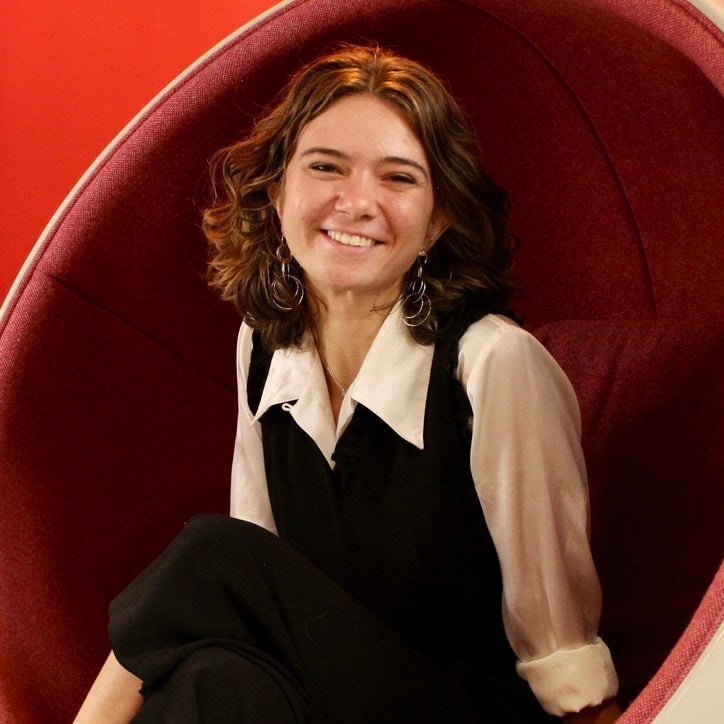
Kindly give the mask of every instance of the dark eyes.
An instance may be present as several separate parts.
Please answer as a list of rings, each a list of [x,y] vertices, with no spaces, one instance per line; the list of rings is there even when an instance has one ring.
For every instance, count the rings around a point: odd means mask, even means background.
[[[338,172],[339,168],[333,164],[324,162],[315,162],[310,165],[310,169],[321,172],[326,173],[331,173]]]
[[[411,175],[404,173],[393,172],[383,176],[384,181],[397,185],[413,185],[418,183],[417,179]],[[341,174],[342,170],[339,166],[328,162],[314,162],[309,165],[310,170],[318,172],[322,174]]]
[[[391,174],[386,177],[389,180],[396,183],[409,184],[413,184],[417,183],[415,178],[406,174],[394,173],[396,174]]]

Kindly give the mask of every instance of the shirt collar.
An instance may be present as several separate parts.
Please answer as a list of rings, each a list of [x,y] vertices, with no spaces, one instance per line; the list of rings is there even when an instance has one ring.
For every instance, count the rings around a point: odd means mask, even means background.
[[[434,349],[433,345],[421,345],[414,341],[408,329],[403,323],[401,310],[398,304],[390,313],[380,329],[364,361],[357,378],[350,387],[351,397],[369,409],[386,423],[401,437],[420,449],[424,447],[424,426],[425,410]]]
[[[433,345],[421,345],[415,342],[403,322],[399,304],[387,315],[364,360],[358,376],[350,386],[339,416],[339,424],[334,428],[324,372],[318,353],[312,344],[306,344],[301,348],[280,349],[274,353],[260,402],[254,420],[258,420],[273,405],[289,403],[288,410],[297,422],[316,442],[329,461],[337,439],[347,425],[357,403],[364,405],[387,424],[402,438],[420,449],[424,447],[424,423],[426,402],[434,349]]]

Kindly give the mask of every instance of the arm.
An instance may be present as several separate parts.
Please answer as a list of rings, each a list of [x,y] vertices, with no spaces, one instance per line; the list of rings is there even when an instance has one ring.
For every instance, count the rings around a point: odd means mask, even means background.
[[[140,691],[142,683],[140,679],[123,668],[118,662],[115,655],[111,652],[89,692],[75,719],[73,724],[127,724],[140,709],[143,701]]]
[[[580,423],[577,401],[571,385],[551,356],[535,339],[512,323],[488,316],[471,327],[461,341],[458,373],[474,409],[471,467],[478,494],[499,558],[503,577],[503,618],[508,638],[518,658],[517,672],[528,682],[544,709],[558,716],[600,705],[617,694],[617,680],[608,648],[597,636],[601,602],[599,583],[591,555],[588,536],[588,496],[585,466],[580,445]]]

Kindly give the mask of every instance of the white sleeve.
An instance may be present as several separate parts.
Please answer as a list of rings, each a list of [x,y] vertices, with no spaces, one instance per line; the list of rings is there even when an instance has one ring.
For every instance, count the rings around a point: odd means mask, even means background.
[[[580,444],[580,415],[577,400],[569,380],[548,352],[532,336],[509,321],[489,315],[471,327],[461,339],[458,372],[474,411],[471,469],[482,508],[499,557],[503,579],[503,619],[509,641],[518,658],[517,669],[547,711],[558,716],[598,704],[615,695],[619,685],[608,648],[597,635],[601,604],[600,585],[590,552],[588,493],[585,466]]]
[[[231,499],[230,516],[254,523],[276,534],[277,532],[271,508],[266,480],[262,440],[260,423],[254,421],[247,399],[247,379],[252,347],[252,331],[247,325],[242,324],[237,341],[237,367],[238,417],[231,477]]]

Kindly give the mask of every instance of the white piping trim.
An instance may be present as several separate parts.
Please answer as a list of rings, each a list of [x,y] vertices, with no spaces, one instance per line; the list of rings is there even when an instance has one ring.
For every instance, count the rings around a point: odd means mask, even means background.
[[[724,0],[689,0],[689,3],[697,8],[722,30],[724,30]]]
[[[696,724],[719,724],[724,721],[724,698],[721,694],[722,683],[724,679],[724,621],[705,648],[699,655],[683,681],[653,720],[653,724],[681,724],[681,722],[696,722]]]

